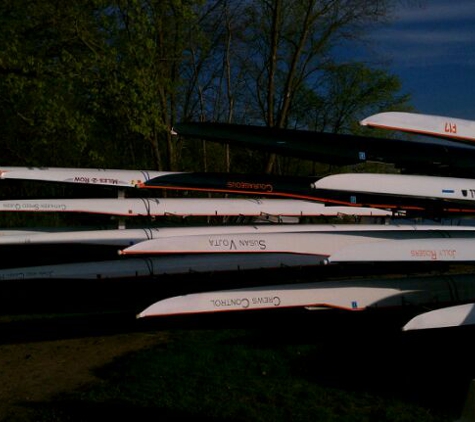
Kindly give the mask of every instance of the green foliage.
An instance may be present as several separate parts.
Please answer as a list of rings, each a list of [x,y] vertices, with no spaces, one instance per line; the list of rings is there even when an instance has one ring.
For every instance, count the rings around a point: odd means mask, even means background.
[[[7,136],[2,138],[7,154],[2,161],[13,164],[48,165],[59,163],[66,165],[76,165],[83,159],[87,159],[87,145],[94,119],[88,109],[88,97],[84,89],[87,73],[93,65],[85,40],[94,36],[98,29],[89,21],[91,15],[87,13],[92,4],[81,2],[67,2],[64,7],[56,7],[51,1],[38,4],[34,2],[14,2],[2,5],[3,23],[0,36],[5,47],[0,56],[1,70],[0,87],[3,97],[0,115],[6,123]]]
[[[74,0],[63,3],[51,0],[40,2],[5,0],[0,5],[0,103],[2,163],[12,165],[148,168],[168,170],[264,171],[268,155],[250,151],[228,150],[222,146],[187,142],[169,133],[177,120],[216,120],[348,132],[360,131],[356,122],[368,112],[407,108],[408,98],[401,94],[398,79],[384,70],[369,68],[360,63],[339,64],[333,56],[333,47],[359,34],[367,21],[384,17],[387,6],[386,1],[371,2],[359,0],[350,7],[344,1],[306,2],[277,1],[237,2],[229,0],[111,0]],[[292,160],[280,159],[276,171],[294,172],[316,167],[311,162],[298,167]]]

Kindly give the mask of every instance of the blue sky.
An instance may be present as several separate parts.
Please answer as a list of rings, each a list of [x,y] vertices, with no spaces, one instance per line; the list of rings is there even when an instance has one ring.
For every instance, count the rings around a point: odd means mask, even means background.
[[[391,21],[372,31],[370,36],[373,48],[378,56],[388,61],[390,71],[401,79],[404,91],[412,94],[412,103],[420,113],[436,114],[475,120],[475,0],[413,0],[398,3]]]

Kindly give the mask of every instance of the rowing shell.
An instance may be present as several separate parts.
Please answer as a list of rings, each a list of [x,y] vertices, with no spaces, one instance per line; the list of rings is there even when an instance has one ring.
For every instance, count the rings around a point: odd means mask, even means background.
[[[435,209],[439,208],[449,211],[472,211],[475,204],[475,180],[467,178],[440,177],[416,175],[394,174],[348,173],[327,176],[315,182],[313,186],[317,192],[316,196],[337,199],[343,203],[357,205],[362,203],[369,204],[378,204],[378,207],[389,206],[400,206],[404,208],[422,208]]]
[[[466,304],[457,305],[431,311],[418,315],[409,321],[403,328],[404,331],[426,329],[443,328],[468,325],[475,325],[475,304],[471,303]]]
[[[181,255],[162,257],[145,257],[74,263],[46,265],[0,269],[0,281],[48,279],[94,280],[105,279],[144,278],[155,276],[175,274],[208,273],[281,268],[314,266],[320,264],[314,255],[276,254],[266,256],[251,254],[244,257],[233,254],[222,254],[218,256],[192,255]]]
[[[121,216],[264,216],[337,216],[341,215],[356,216],[391,216],[390,212],[383,210],[361,207],[328,206],[314,201],[309,201],[282,199],[276,199],[196,198],[96,198],[94,199],[48,199],[6,200],[0,201],[0,211],[49,212],[75,212],[103,214]]]
[[[226,173],[182,173],[160,176],[138,185],[141,188],[150,188],[209,191],[267,196],[278,196],[315,201],[329,205],[367,207],[380,209],[426,210],[438,210],[448,212],[475,212],[475,179],[434,176],[395,174],[347,173],[331,175],[320,179],[309,177],[293,177],[269,175],[250,175]]]
[[[256,253],[264,254],[281,253],[315,255],[324,263],[338,261],[332,261],[333,256],[346,248],[355,255],[355,260],[368,260],[363,252],[359,253],[361,246],[372,245],[377,252],[379,243],[383,243],[390,251],[390,244],[405,239],[409,248],[411,243],[419,239],[430,240],[435,249],[439,241],[449,237],[460,239],[467,239],[474,242],[474,230],[458,230],[447,232],[440,232],[436,230],[405,230],[401,229],[393,230],[384,226],[375,226],[375,230],[371,225],[347,227],[335,227],[330,231],[318,231],[317,227],[314,232],[304,231],[285,232],[285,228],[278,232],[251,232],[211,234],[176,236],[162,239],[158,238],[141,242],[124,249],[120,253],[124,255],[195,253],[204,254],[235,253],[239,254]],[[475,252],[465,255],[457,255],[458,260],[473,260]]]
[[[412,261],[417,262],[435,262],[439,261],[448,262],[470,262],[475,261],[475,237],[467,238],[423,239],[401,239],[393,241],[386,241],[375,244],[368,243],[355,245],[350,245],[341,249],[333,254],[328,258],[328,262],[336,263],[349,262],[408,262]]]
[[[361,125],[370,127],[401,131],[406,132],[456,140],[471,142],[475,141],[475,121],[442,116],[430,115],[405,112],[383,112],[367,117],[360,122]]]
[[[109,169],[77,168],[62,168],[56,167],[52,168],[42,167],[28,167],[2,166],[0,169],[0,179],[9,180],[30,180],[52,182],[98,185],[120,187],[134,187],[138,184],[162,175],[173,174],[172,172],[166,172],[143,170]]]
[[[358,164],[364,162],[378,162],[391,163],[408,173],[417,174],[448,174],[464,177],[471,177],[475,175],[473,164],[475,160],[475,146],[445,139],[413,140],[388,139],[310,131],[272,128],[257,126],[219,123],[194,122],[177,124],[174,128],[175,132],[181,136],[223,143],[291,156],[309,160],[339,165]]]
[[[316,177],[257,174],[226,173],[214,172],[194,172],[192,173],[186,173],[162,175],[154,178],[142,183],[137,184],[137,188],[144,188],[151,189],[156,188],[160,189],[191,190],[213,192],[247,194],[263,196],[282,196],[296,199],[315,200],[315,192],[312,187],[316,180]]]
[[[365,224],[345,224],[341,225],[325,224],[257,224],[255,225],[219,225],[139,228],[135,229],[91,230],[72,230],[24,232],[20,231],[6,232],[4,236],[0,236],[0,245],[45,244],[73,243],[107,245],[122,247],[130,246],[144,241],[174,237],[178,236],[185,240],[198,235],[229,235],[241,233],[249,233],[253,234],[279,232],[289,234],[296,232],[358,232],[371,231],[376,237],[378,232],[385,233],[394,232],[393,237],[398,232],[421,232],[430,231],[435,236],[443,237],[452,236],[467,236],[471,233],[475,234],[475,227],[463,226],[425,225],[387,225]]]
[[[473,278],[469,275],[454,275],[449,277],[441,276],[430,276],[409,278],[369,279],[290,284],[196,293],[164,299],[153,304],[138,314],[138,318],[172,315],[210,313],[228,311],[238,311],[289,308],[336,308],[353,311],[358,310],[363,310],[369,307],[399,307],[407,305],[417,305],[443,303],[447,303],[475,297],[475,290],[473,286]]]

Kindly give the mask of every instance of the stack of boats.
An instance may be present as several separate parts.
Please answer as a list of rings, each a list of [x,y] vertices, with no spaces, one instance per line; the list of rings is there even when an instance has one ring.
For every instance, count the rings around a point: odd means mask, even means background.
[[[58,228],[4,229],[0,235],[0,248],[4,257],[0,277],[4,284],[88,281],[97,285],[106,281],[108,290],[125,280],[140,290],[142,282],[155,285],[157,296],[142,294],[138,317],[287,308],[364,310],[370,308],[431,306],[432,311],[417,316],[406,325],[406,329],[430,328],[474,323],[472,302],[475,298],[475,286],[471,269],[475,259],[475,226],[473,216],[475,201],[475,184],[469,164],[475,157],[471,121],[405,113],[383,113],[364,120],[363,125],[428,134],[435,139],[399,140],[324,134],[256,127],[202,123],[182,124],[173,129],[180,135],[258,148],[334,164],[356,164],[369,161],[391,163],[405,172],[390,174],[342,173],[319,178],[213,173],[194,173],[101,169],[1,167],[0,175],[3,184],[32,181],[48,184],[71,184],[104,189],[108,197],[48,199],[3,199],[0,204],[3,213],[82,215],[114,218],[115,228]],[[225,193],[234,197],[164,197],[165,190]],[[173,284],[175,290],[161,289],[162,280]]]

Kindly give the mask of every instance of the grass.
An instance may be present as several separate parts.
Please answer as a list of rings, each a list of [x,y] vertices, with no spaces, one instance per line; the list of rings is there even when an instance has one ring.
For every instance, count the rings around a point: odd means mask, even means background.
[[[169,420],[246,421],[318,421],[437,422],[458,419],[467,374],[453,373],[461,362],[451,364],[452,370],[433,372],[429,359],[421,360],[433,345],[432,341],[409,339],[379,332],[359,333],[350,328],[336,337],[318,329],[301,331],[288,326],[284,329],[257,326],[242,328],[171,329],[166,338],[150,348],[116,360],[96,372],[101,381],[60,397],[36,410],[38,421],[68,421],[73,422],[97,420],[138,420],[145,418],[158,421]],[[437,352],[430,357],[437,360]]]

